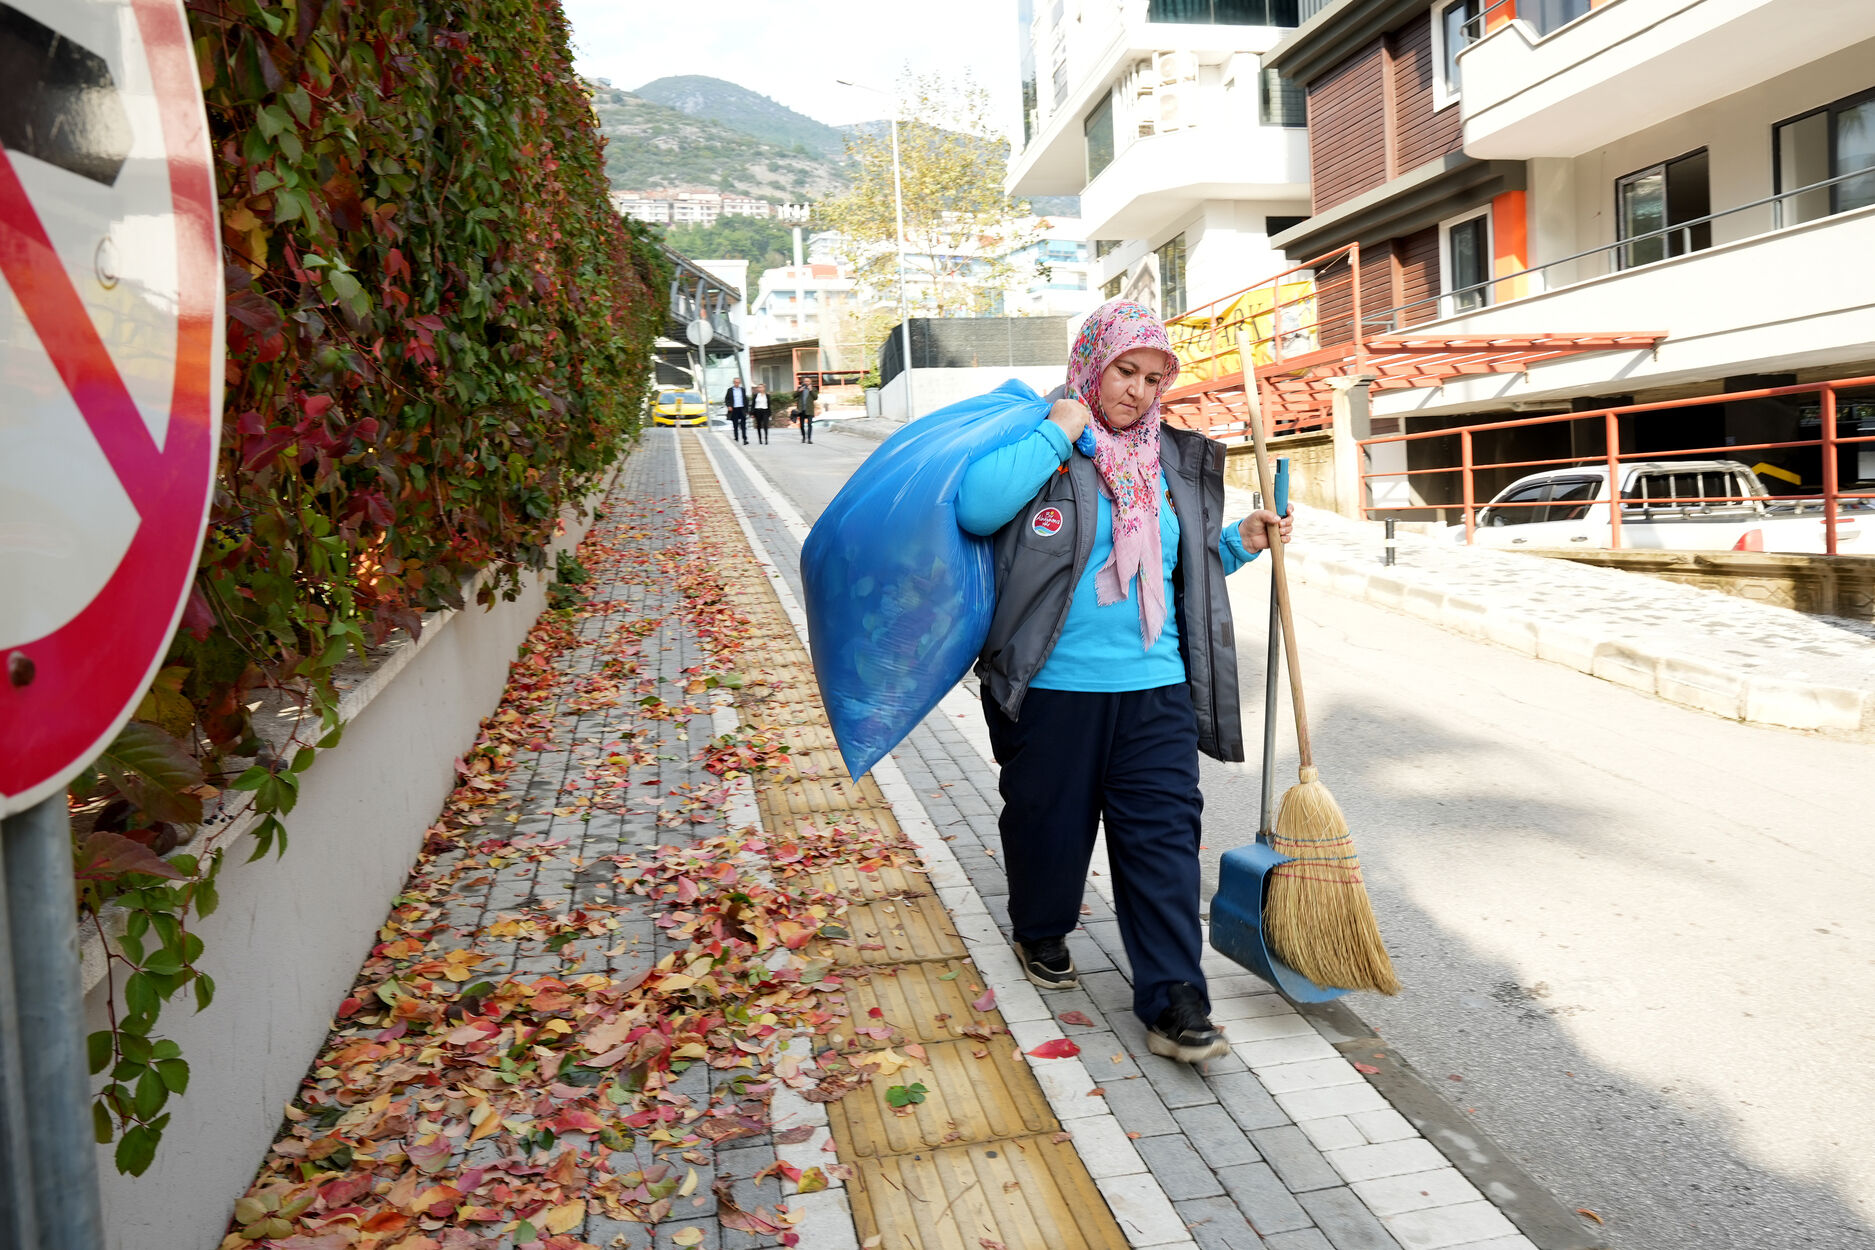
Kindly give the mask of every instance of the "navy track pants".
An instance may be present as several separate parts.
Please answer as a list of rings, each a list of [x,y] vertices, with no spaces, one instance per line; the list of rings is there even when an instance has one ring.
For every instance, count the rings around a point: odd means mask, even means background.
[[[991,746],[1001,767],[1001,834],[1013,933],[1018,942],[1064,936],[1077,927],[1098,824],[1104,821],[1109,868],[1122,940],[1131,966],[1136,1016],[1150,1025],[1167,1005],[1167,988],[1182,980],[1202,989],[1199,846],[1203,800],[1199,787],[1197,723],[1186,684],[1114,693],[1028,689],[1015,722],[984,697]]]

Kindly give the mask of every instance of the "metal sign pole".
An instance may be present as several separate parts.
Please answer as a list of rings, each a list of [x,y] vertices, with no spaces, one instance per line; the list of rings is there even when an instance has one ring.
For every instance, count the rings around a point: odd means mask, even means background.
[[[26,1087],[21,1068],[22,1042],[19,1027],[18,996],[14,984],[12,947],[5,890],[6,865],[4,852],[0,852],[0,1200],[0,1245],[24,1248],[38,1246],[36,1207],[33,1196],[33,1157],[25,1099]]]
[[[30,1167],[12,1155],[15,1139],[8,1142],[8,1173],[28,1172],[37,1240],[20,1243],[38,1250],[102,1250],[102,1230],[95,1144],[90,1129],[87,1053],[68,812],[63,792],[0,822],[0,871],[4,877],[4,907],[12,997],[7,1024],[0,1035],[0,1081],[6,1082],[8,1136],[22,1120],[30,1143]],[[18,1111],[14,1106],[13,1072],[18,1072]]]

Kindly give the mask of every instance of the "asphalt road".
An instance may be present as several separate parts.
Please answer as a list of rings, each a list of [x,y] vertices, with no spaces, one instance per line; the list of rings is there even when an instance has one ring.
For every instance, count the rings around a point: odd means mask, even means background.
[[[1397,999],[1359,995],[1355,1010],[1569,1206],[1594,1211],[1619,1250],[1849,1250],[1875,1246],[1875,1157],[1865,1145],[1875,1124],[1875,876],[1867,857],[1871,747],[1727,722],[1308,586],[1296,603],[1319,768],[1347,814],[1405,990]],[[749,456],[811,521],[875,444],[825,425],[810,448],[786,430]],[[1254,837],[1259,797],[1256,769],[1206,763],[1208,898],[1218,853]],[[1248,736],[1258,737],[1268,575],[1262,560],[1232,578]],[[1284,724],[1278,755],[1279,788],[1294,780],[1293,735]]]

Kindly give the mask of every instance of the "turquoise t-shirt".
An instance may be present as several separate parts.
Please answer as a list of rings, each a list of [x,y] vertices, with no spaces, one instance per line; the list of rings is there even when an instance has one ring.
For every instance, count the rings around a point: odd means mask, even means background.
[[[1162,631],[1149,650],[1142,647],[1137,585],[1130,587],[1128,597],[1108,605],[1099,604],[1094,586],[1096,574],[1112,555],[1112,501],[1099,493],[1097,526],[1091,555],[1076,585],[1060,638],[1031,685],[1047,689],[1098,692],[1141,690],[1184,682],[1186,674],[1179,648],[1173,576],[1179,554],[1180,521],[1165,498],[1166,484],[1161,470],[1160,526],[1166,617]],[[1013,519],[1073,451],[1060,427],[1045,418],[1035,432],[1018,442],[978,458],[968,467],[958,495],[958,523],[980,536],[992,534]],[[1237,524],[1225,525],[1218,548],[1227,575],[1256,557],[1243,545]]]

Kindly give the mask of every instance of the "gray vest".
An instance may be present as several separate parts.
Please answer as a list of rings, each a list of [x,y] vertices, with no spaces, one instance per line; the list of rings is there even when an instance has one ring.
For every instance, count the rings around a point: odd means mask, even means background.
[[[1072,454],[1065,472],[1055,472],[1017,516],[994,536],[996,601],[991,627],[974,669],[990,696],[1011,720],[1017,719],[1026,691],[1055,646],[1066,620],[1073,593],[1092,553],[1098,514],[1098,476],[1090,458]],[[1161,463],[1182,534],[1173,580],[1180,646],[1198,725],[1200,750],[1223,761],[1243,761],[1244,755],[1232,618],[1219,546],[1223,521],[1223,446],[1195,432],[1161,426]]]

